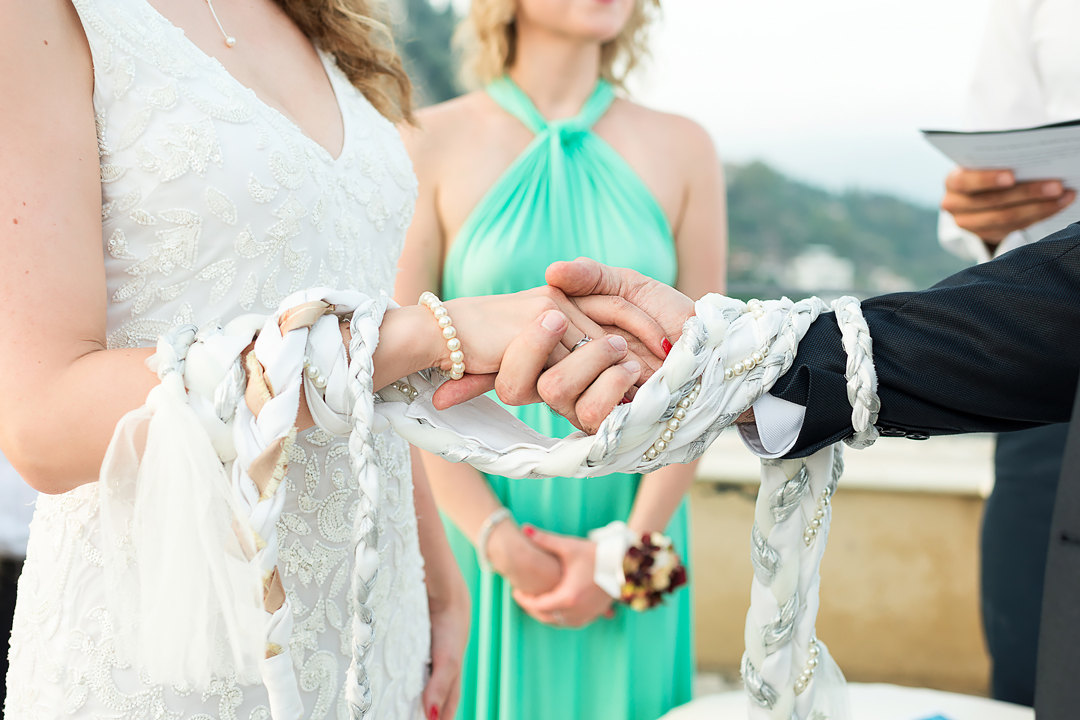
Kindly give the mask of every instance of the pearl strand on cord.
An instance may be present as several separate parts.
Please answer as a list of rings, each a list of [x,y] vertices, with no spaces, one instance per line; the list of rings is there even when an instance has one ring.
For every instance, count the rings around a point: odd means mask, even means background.
[[[762,363],[768,354],[768,346],[763,346],[752,353],[744,359],[724,369],[724,378],[729,381],[751,370],[758,365]],[[746,310],[756,318],[760,318],[764,316],[765,312],[764,305],[760,300],[752,299],[746,303]]]
[[[805,691],[812,680],[819,663],[820,649],[816,638],[811,640],[809,648],[809,656],[802,671],[796,680],[794,687],[795,694],[798,695]]]
[[[655,460],[660,454],[666,450],[669,444],[674,438],[674,434],[679,428],[683,419],[685,419],[688,410],[700,394],[702,380],[698,379],[689,393],[679,401],[671,418],[667,421],[666,426],[657,440],[642,454],[645,461]]]
[[[450,354],[451,368],[449,372],[449,377],[454,380],[460,380],[465,374],[464,356],[460,340],[456,337],[457,332],[444,305],[436,295],[430,291],[426,291],[419,297],[419,302],[431,310],[441,330],[443,338],[447,341],[447,347]]]
[[[814,516],[810,521],[804,531],[803,539],[805,544],[809,546],[813,543],[824,520],[826,513],[826,509],[831,502],[830,498],[831,492],[829,488],[825,487],[822,491]]]
[[[392,387],[406,396],[408,402],[410,403],[416,399],[421,392],[410,383],[404,380],[400,380],[391,384]]]
[[[321,390],[325,389],[328,381],[325,375],[321,372],[317,366],[312,363],[309,357],[305,356],[304,361],[304,372],[307,377],[317,389]]]

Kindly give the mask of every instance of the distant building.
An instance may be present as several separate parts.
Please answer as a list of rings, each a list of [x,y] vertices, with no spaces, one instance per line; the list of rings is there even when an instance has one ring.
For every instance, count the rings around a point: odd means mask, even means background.
[[[869,290],[876,294],[882,294],[911,291],[917,289],[916,284],[910,279],[901,275],[886,267],[877,267],[871,271],[868,278]]]
[[[826,245],[809,245],[789,262],[785,274],[785,280],[788,286],[796,290],[812,292],[824,290],[849,290],[855,286],[855,266],[853,262],[838,256]]]

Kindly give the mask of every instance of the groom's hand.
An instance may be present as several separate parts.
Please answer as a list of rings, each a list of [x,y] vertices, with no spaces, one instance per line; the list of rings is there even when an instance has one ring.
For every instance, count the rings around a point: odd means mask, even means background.
[[[670,344],[681,337],[683,325],[694,312],[694,302],[676,289],[631,270],[607,266],[587,258],[580,258],[571,262],[557,262],[548,267],[546,274],[547,282],[571,297],[582,312],[598,324],[607,327],[621,327],[619,317],[628,305],[645,313],[659,326],[665,336],[640,338],[641,342],[660,358],[666,357]],[[568,359],[553,366],[545,375],[563,374],[557,382],[539,382],[539,394],[547,404],[561,414],[574,413],[577,419],[576,426],[593,433],[624,396],[616,387],[595,383],[585,392],[581,392],[581,384],[572,380],[577,372]]]
[[[570,262],[556,262],[548,267],[545,278],[548,283],[573,298],[582,311],[600,325],[620,325],[616,314],[623,302],[640,309],[658,324],[670,342],[676,342],[681,335],[684,322],[694,314],[694,301],[674,288],[629,269],[611,267],[587,258],[579,258]],[[646,338],[642,338],[653,353],[661,357],[665,356],[669,348],[655,347]]]

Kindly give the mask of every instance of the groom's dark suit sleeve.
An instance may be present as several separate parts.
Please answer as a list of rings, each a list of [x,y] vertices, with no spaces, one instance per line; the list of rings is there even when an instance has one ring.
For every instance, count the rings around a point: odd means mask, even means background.
[[[1004,431],[1069,420],[1080,371],[1080,223],[1036,243],[1010,252],[993,261],[961,271],[928,290],[887,295],[866,300],[861,306],[871,332],[882,408],[877,423],[884,436],[926,437],[932,435],[985,431]],[[803,428],[789,456],[804,456],[851,434],[851,409],[846,397],[844,370],[845,359],[836,322],[831,312],[816,319],[800,344],[794,364],[772,389],[773,395],[807,407]]]

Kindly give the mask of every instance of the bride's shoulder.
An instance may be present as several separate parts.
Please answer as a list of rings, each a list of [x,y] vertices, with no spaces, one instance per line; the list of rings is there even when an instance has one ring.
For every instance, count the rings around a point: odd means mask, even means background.
[[[0,94],[8,98],[24,98],[16,103],[26,109],[32,100],[54,99],[42,105],[55,107],[65,102],[84,103],[93,88],[93,66],[89,47],[79,15],[69,0],[36,0],[32,2],[17,2],[0,4],[0,67],[5,70],[0,78]]]
[[[0,8],[0,37],[3,56],[30,44],[44,54],[50,51],[53,55],[72,54],[89,58],[89,51],[79,14],[70,0],[36,0],[32,2],[4,3]],[[29,58],[21,58],[24,62]]]

